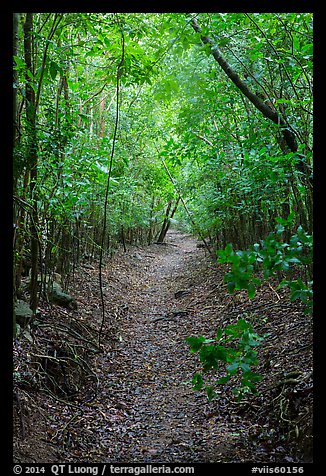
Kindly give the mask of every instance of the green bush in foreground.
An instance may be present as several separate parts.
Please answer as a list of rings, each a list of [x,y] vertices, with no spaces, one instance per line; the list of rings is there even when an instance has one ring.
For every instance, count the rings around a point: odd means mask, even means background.
[[[204,373],[211,371],[217,371],[223,374],[215,381],[215,385],[224,385],[228,383],[235,385],[232,391],[239,401],[248,392],[256,394],[257,390],[256,385],[263,377],[253,371],[252,367],[258,364],[256,348],[264,338],[253,332],[252,326],[245,319],[239,319],[236,324],[227,326],[223,329],[218,329],[215,339],[207,339],[203,336],[195,337],[187,337],[186,341],[190,346],[190,352],[193,353],[199,352],[199,357],[202,364]],[[212,385],[205,385],[204,379],[202,373],[198,372],[193,376],[192,383],[195,390],[200,390],[204,388],[210,400],[218,395]]]
[[[257,288],[261,283],[261,279],[257,277],[257,272],[262,271],[264,279],[274,276],[279,277],[281,273],[290,277],[279,282],[279,287],[289,286],[290,290],[290,298],[292,301],[299,299],[306,304],[306,313],[312,312],[312,297],[313,299],[312,280],[310,279],[312,264],[312,251],[313,241],[312,236],[305,232],[300,225],[288,241],[283,240],[283,235],[286,230],[285,225],[287,224],[286,220],[278,219],[278,223],[274,232],[270,233],[266,238],[255,244],[247,250],[241,250],[237,251],[233,250],[232,244],[228,244],[225,249],[217,251],[218,259],[220,263],[226,263],[231,265],[231,270],[226,274],[224,279],[228,286],[229,293],[233,293],[235,290],[246,289],[248,293],[248,297],[251,299],[255,296]],[[305,277],[305,282],[299,278],[293,278],[293,271],[295,270]]]

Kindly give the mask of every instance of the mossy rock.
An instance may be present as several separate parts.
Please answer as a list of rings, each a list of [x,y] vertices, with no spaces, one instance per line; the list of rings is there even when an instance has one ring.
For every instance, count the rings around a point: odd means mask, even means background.
[[[33,312],[30,308],[28,303],[22,300],[17,300],[16,307],[15,305],[16,322],[20,327],[25,328],[31,320],[33,316]]]
[[[58,283],[54,282],[53,283],[51,288],[49,291],[49,298],[52,302],[68,309],[72,309],[76,310],[77,308],[77,303],[75,299],[67,293],[63,292],[61,287]]]

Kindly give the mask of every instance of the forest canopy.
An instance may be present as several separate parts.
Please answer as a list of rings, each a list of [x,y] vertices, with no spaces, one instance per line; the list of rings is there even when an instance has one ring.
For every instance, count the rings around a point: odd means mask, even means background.
[[[13,258],[14,441],[15,461],[134,462],[255,462],[288,464],[312,461],[313,399],[313,13],[277,13],[77,13],[13,13]]]
[[[313,44],[312,13],[206,13],[192,14],[170,13],[18,13],[14,17],[14,128],[14,220],[15,296],[26,273],[31,275],[31,308],[35,313],[39,296],[37,282],[40,269],[46,274],[57,272],[66,277],[85,256],[97,258],[102,252],[112,254],[119,245],[162,241],[171,221],[200,237],[216,251],[231,243],[235,250],[246,249],[274,233],[276,224],[284,242],[288,243],[300,227],[302,237],[312,234]],[[308,272],[305,283],[312,278]]]

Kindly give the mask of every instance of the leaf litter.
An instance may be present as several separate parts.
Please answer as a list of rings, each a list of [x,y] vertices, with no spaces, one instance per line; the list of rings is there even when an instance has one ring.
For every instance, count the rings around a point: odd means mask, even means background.
[[[312,323],[300,304],[290,302],[284,290],[276,292],[272,282],[261,287],[254,299],[249,300],[243,291],[230,296],[223,281],[225,268],[212,262],[192,236],[169,230],[166,246],[157,245],[130,247],[126,253],[119,252],[106,262],[103,271],[105,314],[101,351],[97,349],[98,331],[102,327],[97,263],[83,263],[75,273],[68,288],[78,303],[78,310],[66,310],[43,302],[37,324],[30,331],[32,339],[22,337],[14,342],[14,462],[106,462],[121,463],[308,462],[312,461]],[[248,318],[258,333],[270,333],[259,350],[259,366],[257,370],[265,378],[258,384],[259,395],[249,397],[237,404],[228,385],[221,387],[219,397],[209,402],[204,392],[194,391],[190,382],[194,374],[201,369],[199,360],[190,351],[184,339],[190,335],[214,336],[218,327],[223,327],[244,317]]]

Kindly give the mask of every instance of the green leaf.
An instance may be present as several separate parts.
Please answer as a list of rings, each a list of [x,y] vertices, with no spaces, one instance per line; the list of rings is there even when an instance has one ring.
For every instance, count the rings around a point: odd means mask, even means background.
[[[231,375],[227,375],[227,376],[222,377],[216,381],[216,384],[218,385],[222,384],[221,385],[225,384],[230,381]]]
[[[212,386],[207,386],[205,389],[209,402],[210,401],[214,398],[215,394],[215,393]]]
[[[223,330],[222,329],[218,329],[217,332],[216,337],[216,341],[220,340],[223,334]]]
[[[254,382],[258,382],[262,380],[264,378],[260,374],[250,371],[243,373],[243,382],[247,385],[250,381],[250,383]]]
[[[13,58],[19,70],[20,69],[24,69],[26,66],[25,61],[19,57],[17,56],[13,56]]]
[[[220,38],[219,43],[219,45],[223,47],[224,46],[225,46],[230,43],[231,39],[230,41],[230,38],[224,37],[225,38]]]
[[[82,113],[78,113],[78,114],[81,118],[82,120],[88,123],[90,120],[90,116],[87,115]]]
[[[28,69],[26,72],[27,76],[33,81],[35,80],[35,78],[32,72]]]
[[[293,43],[293,47],[294,51],[300,51],[300,44],[299,39],[296,35],[292,34]]]
[[[202,336],[196,337],[191,337],[191,336],[185,338],[186,342],[190,345],[190,352],[193,353],[194,353],[200,350],[202,346],[206,339]]]
[[[220,359],[220,357],[224,357],[223,351],[221,351],[215,348],[216,347],[212,345],[208,345],[203,347],[200,349],[200,361],[203,363],[203,367],[205,371],[212,368],[217,369],[218,367],[218,362]]]
[[[240,366],[243,372],[250,372],[251,369],[249,365],[245,363],[241,363]]]
[[[234,293],[236,287],[236,283],[233,281],[232,281],[227,284],[227,285],[229,293],[232,294]]]
[[[201,374],[199,373],[197,373],[193,376],[192,383],[195,390],[201,390],[203,386],[204,382]]]
[[[60,68],[56,62],[52,61],[51,61],[49,69],[52,80],[55,80],[58,73],[60,69]]]
[[[240,362],[236,361],[227,366],[227,372],[231,374],[232,375],[236,374],[237,371],[239,367],[239,363]]]
[[[249,283],[247,289],[249,299],[253,299],[255,297],[256,293],[256,287],[251,283]]]

